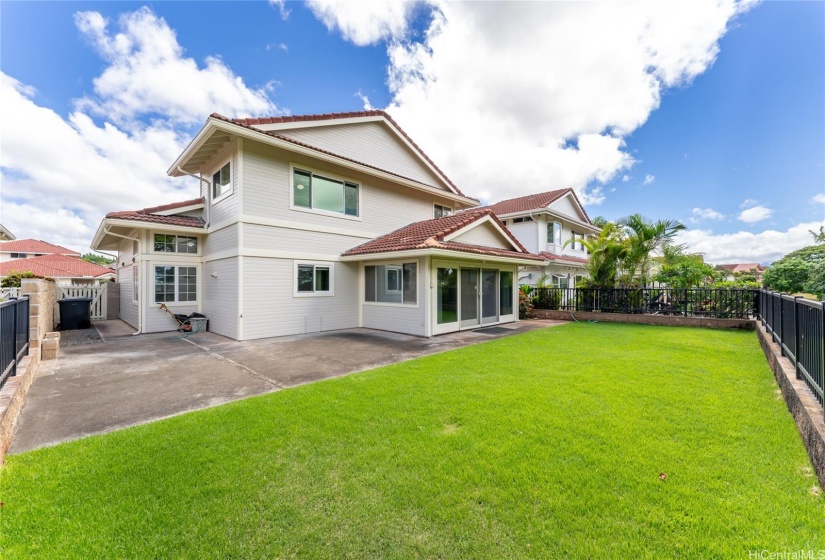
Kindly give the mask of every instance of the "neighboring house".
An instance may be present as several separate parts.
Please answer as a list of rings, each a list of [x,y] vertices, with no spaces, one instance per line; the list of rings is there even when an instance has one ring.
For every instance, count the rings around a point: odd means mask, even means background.
[[[748,273],[755,274],[757,282],[761,283],[765,269],[760,263],[738,263],[736,264],[723,264],[717,265],[717,268],[726,272],[727,274],[724,280],[733,281],[735,278],[735,274]]]
[[[536,285],[542,275],[546,275],[548,285],[556,287],[574,287],[578,278],[586,276],[585,266],[588,261],[588,253],[579,240],[596,234],[602,229],[593,225],[574,191],[568,188],[504,200],[488,206],[516,237],[526,249],[541,256],[543,262],[526,267],[519,273],[518,284]]]
[[[214,113],[167,172],[172,177],[194,177],[201,182],[201,198],[142,210],[109,213],[99,226],[91,248],[118,252],[118,278],[121,285],[121,318],[144,333],[176,329],[176,323],[159,306],[165,304],[176,313],[201,312],[209,318],[209,330],[237,340],[252,339],[356,327],[366,327],[424,336],[518,320],[517,273],[520,266],[543,263],[542,258],[531,254],[488,209],[455,215],[455,211],[476,207],[479,201],[464,195],[383,110],[353,113],[231,120]]]
[[[32,239],[23,239],[0,242],[0,263],[18,259],[24,259],[32,257],[39,257],[45,255],[60,255],[78,258],[82,255],[75,251],[43,241]]]
[[[0,224],[0,242],[7,241],[15,240],[16,238],[6,227]]]
[[[21,258],[0,262],[0,280],[13,272],[31,272],[37,276],[53,278],[60,285],[72,285],[76,286],[93,285],[98,285],[103,282],[115,279],[116,275],[112,269],[85,261],[77,257],[58,254],[48,254],[29,258]]]

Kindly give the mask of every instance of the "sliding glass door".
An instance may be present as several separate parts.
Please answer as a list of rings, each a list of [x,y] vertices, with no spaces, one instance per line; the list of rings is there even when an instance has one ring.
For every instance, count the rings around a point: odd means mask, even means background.
[[[461,302],[460,311],[461,320],[460,324],[461,328],[473,327],[480,324],[479,317],[479,273],[478,269],[461,268],[460,301]]]
[[[515,320],[514,309],[514,271],[489,268],[441,265],[435,264],[435,292],[433,333],[438,334]]]
[[[496,323],[499,319],[499,303],[498,271],[491,269],[483,269],[481,272],[481,304],[482,316],[481,320],[482,324]]]

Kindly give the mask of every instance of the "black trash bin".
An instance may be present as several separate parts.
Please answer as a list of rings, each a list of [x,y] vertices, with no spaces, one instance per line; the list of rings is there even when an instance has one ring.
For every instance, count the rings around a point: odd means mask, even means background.
[[[60,316],[60,330],[66,330],[86,329],[91,327],[91,305],[92,299],[84,297],[76,297],[58,300]]]

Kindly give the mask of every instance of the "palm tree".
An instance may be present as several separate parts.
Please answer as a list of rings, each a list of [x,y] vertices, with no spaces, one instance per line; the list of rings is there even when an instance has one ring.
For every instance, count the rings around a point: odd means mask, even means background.
[[[663,252],[665,248],[673,246],[675,236],[686,227],[677,220],[660,220],[653,222],[637,213],[622,219],[617,222],[624,228],[628,245],[628,249],[623,260],[622,265],[630,280],[635,277],[638,271],[642,286],[646,285],[649,268],[649,263],[652,257]]]
[[[594,287],[605,288],[611,288],[615,285],[619,264],[626,254],[628,247],[622,236],[622,229],[615,224],[606,222],[597,236],[583,239],[570,239],[565,242],[564,246],[576,241],[582,244],[589,252],[589,259],[586,268],[591,282]]]

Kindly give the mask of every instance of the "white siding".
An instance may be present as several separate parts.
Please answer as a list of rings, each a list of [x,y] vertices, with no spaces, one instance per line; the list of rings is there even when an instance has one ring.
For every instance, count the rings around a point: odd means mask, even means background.
[[[239,207],[238,202],[240,197],[238,193],[239,177],[239,158],[236,150],[218,157],[214,161],[215,165],[206,172],[205,178],[211,182],[213,173],[226,163],[227,159],[231,159],[231,166],[233,189],[231,194],[224,198],[212,204],[209,215],[210,224],[219,224],[237,219],[239,215]]]
[[[452,240],[458,242],[483,246],[487,247],[508,249],[513,251],[513,246],[493,225],[488,222],[471,229],[453,238]]]
[[[376,236],[382,235],[416,221],[433,219],[433,203],[451,204],[444,200],[438,201],[436,192],[432,195],[356,173],[348,170],[291,154],[251,141],[245,141],[243,154],[244,162],[244,215],[284,220],[314,225],[336,227]],[[302,166],[354,181],[359,184],[360,219],[356,220],[290,209],[290,192],[293,184],[290,175],[290,162]]]
[[[433,172],[429,170],[419,157],[398,138],[385,124],[378,122],[363,123],[303,128],[278,131],[279,134],[357,161],[368,164],[429,185],[448,190]]]
[[[243,279],[244,301],[243,312],[244,340],[357,327],[358,320],[358,301],[357,294],[358,267],[356,263],[334,263],[334,296],[304,297],[294,297],[294,261],[290,259],[244,257],[244,270]]]
[[[549,208],[554,211],[570,217],[574,220],[581,221],[585,221],[585,218],[581,211],[576,204],[572,196],[573,195],[567,195],[552,203]]]
[[[201,284],[203,288],[202,307],[202,312],[209,320],[209,331],[235,339],[239,339],[238,326],[239,316],[238,293],[239,258],[235,257],[207,262],[203,268],[204,274]]]
[[[528,251],[536,253],[545,248],[541,247],[540,249],[538,242],[538,233],[539,227],[538,222],[524,222],[520,223],[510,224],[507,227]]]
[[[364,302],[364,285],[359,286],[358,301],[362,302],[362,327],[404,333],[419,336],[426,336],[427,309],[429,309],[428,290],[429,286],[428,282],[429,274],[427,267],[427,259],[418,259],[418,285],[417,290],[418,306],[390,305]]]
[[[206,235],[204,241],[203,253],[207,259],[211,255],[228,251],[233,251],[237,253],[239,246],[239,227],[237,223]]]
[[[348,236],[303,230],[259,225],[246,223],[244,227],[244,248],[256,250],[280,250],[301,251],[316,254],[328,254],[337,258],[342,252],[368,241],[364,238]]]
[[[139,318],[139,310],[138,303],[134,301],[134,288],[133,281],[135,269],[139,266],[139,258],[137,264],[132,264],[132,258],[135,256],[134,251],[134,242],[123,239],[120,243],[118,250],[117,273],[117,280],[120,285],[120,309],[119,318],[135,328],[138,328]],[[121,267],[121,263],[129,265]]]

